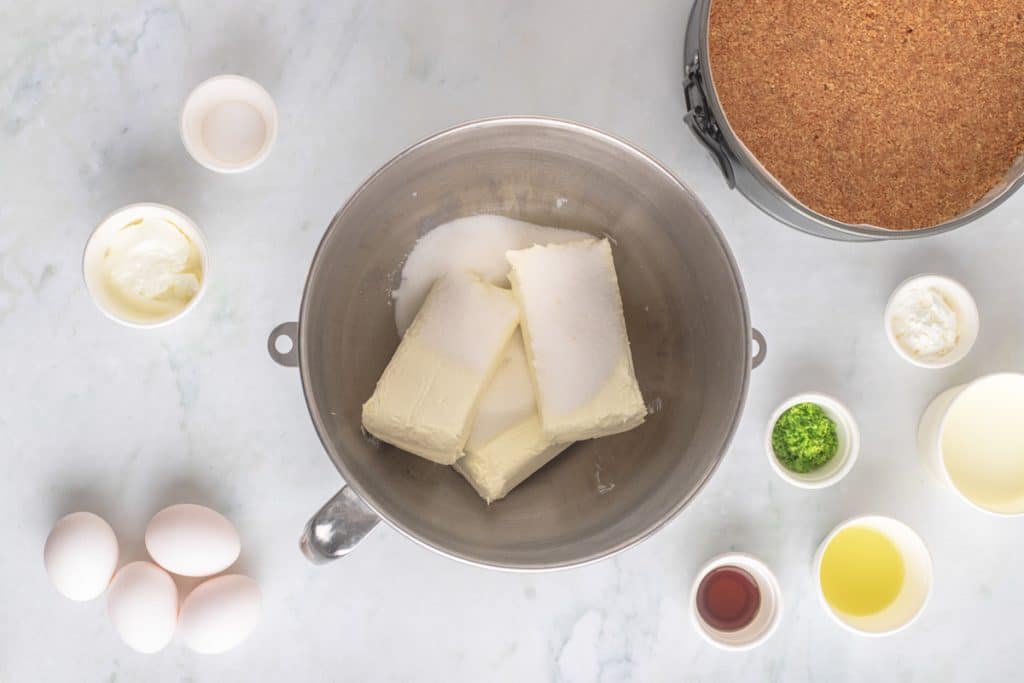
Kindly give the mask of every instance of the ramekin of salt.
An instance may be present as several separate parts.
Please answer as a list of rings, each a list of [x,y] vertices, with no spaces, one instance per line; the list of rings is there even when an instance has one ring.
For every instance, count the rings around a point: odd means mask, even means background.
[[[278,117],[276,106],[270,94],[255,81],[238,75],[220,75],[211,78],[198,85],[187,98],[181,114],[180,131],[183,143],[189,153],[198,163],[211,170],[223,173],[236,173],[248,170],[260,164],[269,154],[277,137]]]
[[[942,368],[951,366],[966,356],[976,341],[979,330],[979,316],[976,304],[970,293],[960,282],[944,276],[932,274],[920,274],[907,279],[894,290],[887,303],[884,318],[887,337],[898,354],[914,365],[925,368]]]

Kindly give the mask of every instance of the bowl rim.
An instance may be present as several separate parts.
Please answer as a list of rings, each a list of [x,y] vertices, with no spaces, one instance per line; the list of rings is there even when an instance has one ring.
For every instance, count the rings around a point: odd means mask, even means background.
[[[602,130],[570,120],[534,115],[510,115],[469,120],[423,138],[401,151],[373,173],[347,198],[328,224],[313,256],[303,289],[296,339],[300,374],[305,402],[321,443],[345,482],[381,520],[410,540],[443,556],[474,566],[513,572],[533,573],[580,567],[609,558],[649,538],[673,520],[686,505],[702,490],[721,463],[736,433],[746,403],[752,366],[752,328],[747,297],[739,267],[722,231],[704,203],[689,185],[651,155],[633,144]],[[391,518],[348,471],[343,458],[327,437],[327,430],[312,397],[307,345],[303,333],[304,324],[310,311],[310,288],[322,263],[325,246],[335,227],[346,212],[377,178],[409,156],[438,141],[470,130],[504,126],[530,126],[574,132],[598,139],[640,158],[676,186],[696,204],[710,229],[731,271],[739,299],[745,335],[744,344],[745,360],[741,385],[730,428],[724,436],[719,453],[689,494],[683,497],[664,514],[640,531],[614,545],[577,558],[548,562],[542,561],[503,563],[449,549]]]

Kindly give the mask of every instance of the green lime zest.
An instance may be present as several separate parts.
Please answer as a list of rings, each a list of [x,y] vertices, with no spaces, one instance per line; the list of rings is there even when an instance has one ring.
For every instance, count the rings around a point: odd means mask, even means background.
[[[771,442],[774,453],[779,462],[789,470],[799,473],[807,473],[819,469],[834,457],[838,449],[838,440],[836,426],[819,405],[806,402],[793,405],[781,415],[773,427]]]

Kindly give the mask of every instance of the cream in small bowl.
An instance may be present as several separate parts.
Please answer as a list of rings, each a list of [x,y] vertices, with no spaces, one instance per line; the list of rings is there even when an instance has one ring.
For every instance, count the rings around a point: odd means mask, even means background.
[[[926,368],[941,368],[951,366],[966,356],[976,341],[979,329],[979,315],[974,299],[962,284],[948,277],[923,273],[907,279],[896,288],[890,297],[885,310],[885,326],[888,339],[898,354],[914,365]]]
[[[840,481],[852,468],[859,454],[859,429],[850,411],[834,397],[818,393],[804,393],[792,397],[781,404],[773,414],[769,422],[765,438],[765,449],[771,466],[781,478],[800,488],[815,489],[828,487]]]
[[[167,324],[181,317],[197,303],[205,289],[207,269],[207,253],[204,240],[195,223],[179,211],[161,204],[143,203],[123,207],[104,219],[92,234],[86,246],[83,261],[83,272],[86,286],[100,310],[113,319],[128,326],[151,327]]]

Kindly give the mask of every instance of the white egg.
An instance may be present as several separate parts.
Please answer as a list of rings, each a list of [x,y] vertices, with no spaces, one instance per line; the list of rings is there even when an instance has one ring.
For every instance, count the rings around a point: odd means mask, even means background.
[[[137,561],[124,566],[115,575],[111,583],[107,601],[108,616],[121,639],[131,648],[141,653],[152,653],[162,650],[172,639],[178,619],[178,594],[176,585],[170,575],[158,566],[144,561]]]
[[[113,530],[105,520],[91,512],[76,512],[65,516],[56,523],[47,538],[44,549],[44,565],[52,582],[59,592],[72,600],[83,601],[96,598],[106,589],[116,568],[119,554],[118,542]]]
[[[252,632],[258,622],[261,610],[261,592],[256,581],[246,576],[235,574],[210,579],[197,586],[186,598],[181,608],[180,630],[185,645],[196,652],[207,654],[218,654],[236,647]]]
[[[240,552],[240,538],[234,526],[224,517],[210,508],[191,504],[178,504],[163,509],[154,516],[146,528],[145,541],[147,549],[153,560],[170,572],[184,576],[197,577],[209,576],[221,572],[235,562]]]

